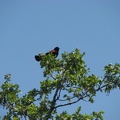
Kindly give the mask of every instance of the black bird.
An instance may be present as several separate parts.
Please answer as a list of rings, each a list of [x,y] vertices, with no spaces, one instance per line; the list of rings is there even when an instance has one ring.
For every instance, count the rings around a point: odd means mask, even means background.
[[[59,47],[55,47],[54,49],[46,53],[45,55],[52,54],[56,57],[57,57],[59,53],[59,49],[61,49]],[[36,55],[35,56],[35,60],[39,62],[42,58],[42,56]]]

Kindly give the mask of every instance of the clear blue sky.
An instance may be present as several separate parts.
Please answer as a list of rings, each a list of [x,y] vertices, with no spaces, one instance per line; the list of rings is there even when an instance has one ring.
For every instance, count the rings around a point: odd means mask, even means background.
[[[10,73],[12,74],[12,83],[16,83],[20,85],[20,89],[23,91],[22,95],[27,92],[33,88],[39,88],[39,82],[44,79],[42,74],[43,70],[39,67],[39,63],[34,60],[34,55],[40,52],[46,52],[52,49],[57,46],[61,47],[60,48],[60,53],[58,58],[61,58],[61,54],[65,51],[70,52],[76,48],[80,48],[81,52],[86,52],[85,59],[87,66],[91,68],[91,73],[95,74],[98,76],[103,76],[104,72],[103,70],[104,66],[110,63],[120,63],[120,1],[118,0],[68,0],[5,0],[0,0],[0,84],[4,81],[3,79],[5,74]],[[106,94],[102,93],[97,94],[94,104],[83,102],[79,102],[79,103],[69,107],[64,107],[64,109],[71,113],[75,110],[77,106],[82,106],[82,113],[89,113],[89,114],[93,111],[98,111],[102,110],[105,111],[104,120],[120,120],[120,90],[116,90],[112,91],[110,95],[106,97]],[[0,116],[4,114],[1,106],[0,108]]]

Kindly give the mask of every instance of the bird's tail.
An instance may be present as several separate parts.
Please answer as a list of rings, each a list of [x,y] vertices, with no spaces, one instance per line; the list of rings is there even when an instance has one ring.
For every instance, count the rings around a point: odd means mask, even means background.
[[[41,56],[35,55],[35,60],[39,62],[41,60]]]

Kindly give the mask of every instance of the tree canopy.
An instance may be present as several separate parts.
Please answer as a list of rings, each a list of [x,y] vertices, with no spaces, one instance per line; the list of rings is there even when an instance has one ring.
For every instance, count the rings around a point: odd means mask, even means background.
[[[67,111],[63,111],[62,113],[58,113],[58,108],[66,106],[73,105],[78,102],[83,101],[87,101],[91,103],[95,102],[94,101],[94,96],[96,96],[97,92],[99,92],[110,93],[112,89],[120,88],[120,64],[117,63],[113,65],[114,64],[109,64],[104,67],[104,75],[99,77],[95,75],[90,73],[90,68],[87,68],[87,66],[83,58],[84,54],[86,53],[81,53],[80,50],[76,49],[74,51],[69,53],[65,52],[61,55],[61,59],[58,59],[54,57],[54,56],[50,54],[46,56],[42,57],[42,59],[40,62],[40,66],[43,70],[43,75],[45,79],[40,81],[40,89],[33,88],[33,89],[24,95],[25,96],[20,97],[19,94],[21,91],[18,84],[13,84],[11,78],[11,74],[6,74],[4,78],[5,79],[4,83],[0,86],[0,105],[4,107],[3,108],[7,109],[7,112],[5,116],[3,116],[3,120],[20,120],[21,118],[32,120],[49,120],[47,119],[56,120],[103,120],[102,114],[104,113],[103,111],[97,112],[93,111],[92,110],[90,115],[88,114],[81,114],[81,106],[78,106],[77,110],[72,114],[67,113]]]

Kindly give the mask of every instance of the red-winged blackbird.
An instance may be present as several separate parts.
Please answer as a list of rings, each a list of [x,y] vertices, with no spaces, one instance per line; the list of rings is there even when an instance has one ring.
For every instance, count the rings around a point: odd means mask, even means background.
[[[46,53],[45,55],[52,54],[56,57],[58,56],[59,52],[59,47],[55,47],[54,49]],[[36,55],[35,56],[35,60],[39,62],[42,58],[42,56]]]

